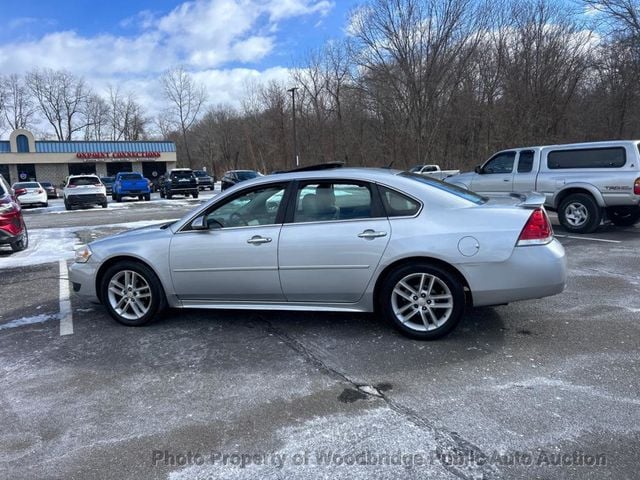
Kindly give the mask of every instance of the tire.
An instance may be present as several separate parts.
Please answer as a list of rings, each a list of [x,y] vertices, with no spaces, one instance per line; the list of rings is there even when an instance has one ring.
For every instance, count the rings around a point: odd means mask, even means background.
[[[447,335],[457,324],[465,313],[465,294],[463,285],[457,277],[448,271],[425,262],[401,266],[391,272],[383,281],[380,291],[380,303],[379,308],[384,317],[401,333],[411,338],[422,340],[433,340]],[[440,297],[436,299],[429,298],[431,295]],[[411,287],[409,291],[405,286]],[[443,307],[446,302],[447,308]],[[431,289],[427,291],[430,285]]]
[[[149,193],[144,195],[144,200],[146,201],[150,201],[151,199],[151,194]]]
[[[168,193],[166,195],[167,200],[168,199],[172,199],[172,194]]]
[[[106,201],[102,203],[101,206],[102,208],[106,208],[108,207],[108,203]]]
[[[73,209],[69,203],[68,203],[66,199],[65,198],[64,203],[65,209],[70,211],[71,210]]]
[[[640,218],[640,207],[624,206],[619,207],[611,207],[607,209],[607,213],[609,218],[615,226],[625,227],[632,226],[637,223]]]
[[[199,194],[200,193],[196,192],[192,194],[193,198],[196,199],[198,198]]]
[[[48,201],[44,203],[43,202],[43,206],[44,208],[48,208],[49,204],[48,205]]]
[[[22,251],[27,249],[29,244],[29,240],[28,231],[26,225],[25,226],[23,222],[23,231],[24,231],[22,239],[16,242],[10,244],[11,248],[14,253]]]
[[[129,326],[141,326],[149,324],[159,316],[166,307],[165,295],[159,280],[153,271],[146,265],[132,261],[121,261],[109,267],[103,276],[100,287],[101,301],[111,316],[119,323]],[[132,303],[129,299],[134,299],[135,292],[135,288],[139,288],[138,292],[142,295],[150,294],[150,297],[138,298]],[[117,285],[122,285],[127,290],[120,290]],[[120,292],[109,290],[110,285]],[[128,278],[130,283],[125,283]],[[122,295],[123,291],[127,295]]]
[[[596,230],[600,224],[602,219],[602,210],[591,195],[582,193],[576,193],[568,196],[561,201],[558,211],[558,217],[560,222],[565,229],[572,233],[590,233]]]
[[[144,199],[144,195],[139,195],[138,198],[139,201],[143,201]]]
[[[160,190],[160,198],[163,199],[165,198],[165,192],[162,190]]]

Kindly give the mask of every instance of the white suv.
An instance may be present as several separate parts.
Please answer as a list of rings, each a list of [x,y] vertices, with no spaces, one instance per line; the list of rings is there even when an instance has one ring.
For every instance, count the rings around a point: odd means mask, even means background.
[[[99,205],[103,208],[107,208],[107,203],[106,188],[97,175],[73,175],[68,177],[67,182],[64,188],[63,192],[65,208],[70,211],[76,206],[95,205]]]

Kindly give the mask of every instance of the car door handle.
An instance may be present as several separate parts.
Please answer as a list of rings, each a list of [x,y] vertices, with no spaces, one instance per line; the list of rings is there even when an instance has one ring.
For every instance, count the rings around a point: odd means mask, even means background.
[[[369,229],[368,229],[357,235],[360,238],[371,239],[381,237],[387,236],[387,232],[380,231],[376,231]]]
[[[272,239],[268,237],[264,237],[257,235],[256,235],[247,240],[247,243],[257,245],[267,243],[271,243]]]
[[[508,182],[512,179],[508,178],[504,178],[503,180],[504,182]]]

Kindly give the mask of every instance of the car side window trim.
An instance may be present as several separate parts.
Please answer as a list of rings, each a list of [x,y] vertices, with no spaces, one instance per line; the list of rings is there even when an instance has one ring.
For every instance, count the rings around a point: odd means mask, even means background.
[[[418,217],[421,213],[424,207],[423,202],[411,195],[405,192],[401,191],[396,188],[381,183],[377,183],[376,185],[382,206],[385,208],[385,214],[389,220],[404,219],[412,219]],[[382,199],[382,193],[378,187],[381,187],[396,193],[413,201],[417,203],[419,206],[416,212],[410,215],[389,215],[384,206],[384,202]]]
[[[224,231],[240,229],[268,227],[282,225],[285,213],[285,208],[287,204],[288,198],[291,194],[290,191],[294,182],[288,181],[277,181],[279,182],[268,183],[257,185],[237,191],[232,195],[226,197],[219,202],[214,202],[204,209],[197,212],[184,223],[176,233],[192,233],[195,231],[190,229],[191,224],[197,218],[204,215],[208,215],[212,211],[242,196],[250,193],[254,191],[281,186],[284,190],[283,199],[276,214],[275,223],[270,224],[224,227],[216,230]]]
[[[385,219],[387,218],[377,186],[374,182],[345,178],[330,178],[322,177],[320,178],[306,179],[302,181],[296,180],[292,182],[291,193],[291,197],[288,203],[284,221],[283,224],[293,224],[297,225],[325,223],[340,223],[378,219]],[[371,194],[371,208],[372,212],[372,216],[352,219],[340,219],[318,220],[303,222],[295,222],[294,219],[297,206],[297,196],[299,191],[307,185],[317,183],[350,184],[364,186],[368,188]]]

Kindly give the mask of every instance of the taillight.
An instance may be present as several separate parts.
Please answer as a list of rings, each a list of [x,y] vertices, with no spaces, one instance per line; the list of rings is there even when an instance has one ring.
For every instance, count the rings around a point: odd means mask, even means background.
[[[77,186],[75,185],[70,184],[66,186],[68,187],[66,188],[74,188]]]
[[[532,212],[519,237],[517,246],[538,245],[549,243],[553,238],[553,230],[545,211],[540,207]]]
[[[22,195],[27,193],[27,190],[22,188],[15,190],[15,195],[18,196]]]
[[[37,192],[38,193],[40,194],[44,192],[44,190],[42,189],[38,189]]]
[[[634,195],[640,195],[640,178],[637,178],[634,183]]]

